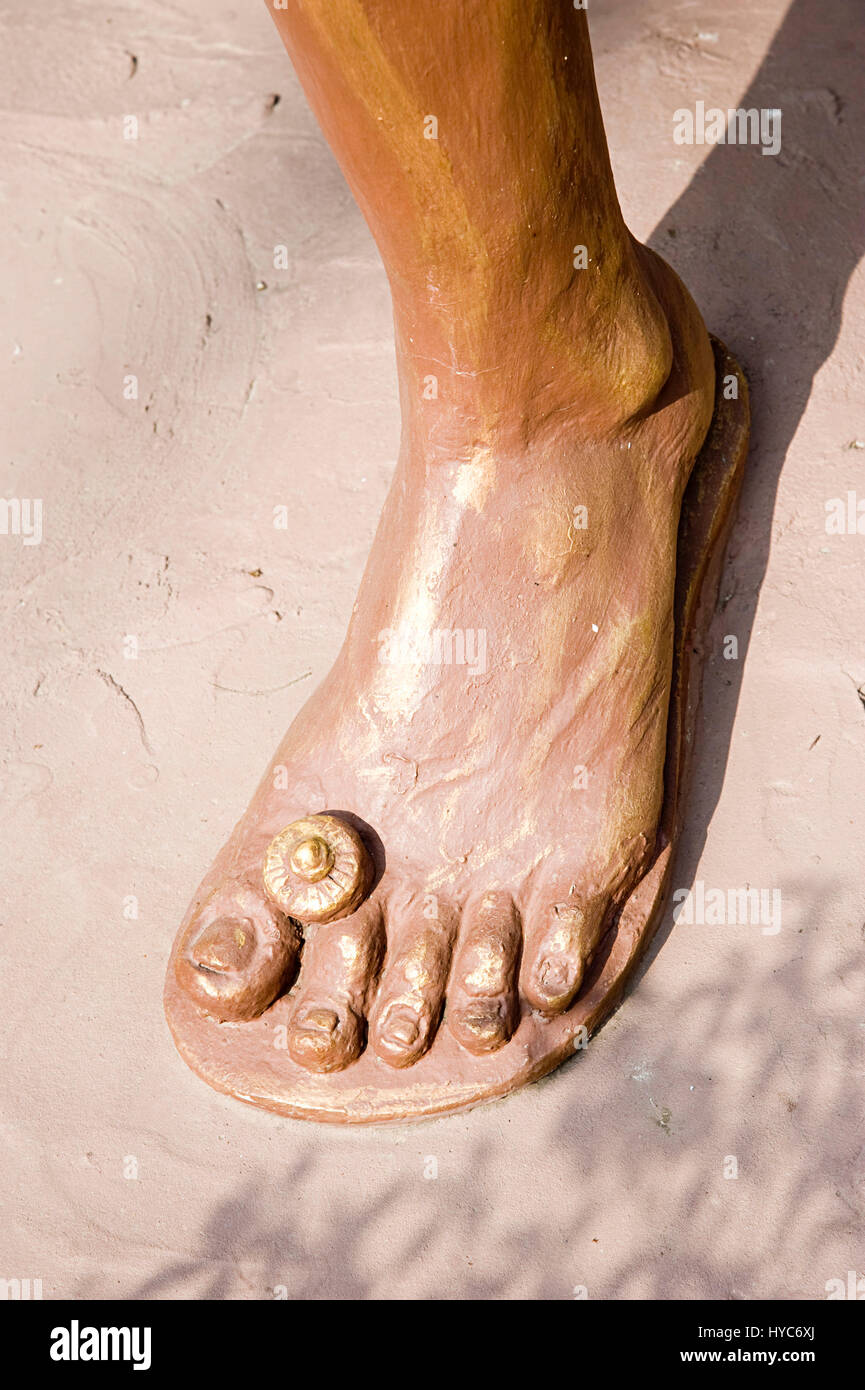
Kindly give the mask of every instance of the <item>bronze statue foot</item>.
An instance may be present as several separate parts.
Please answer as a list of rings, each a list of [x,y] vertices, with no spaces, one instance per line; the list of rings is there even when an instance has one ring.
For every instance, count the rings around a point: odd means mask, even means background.
[[[354,695],[352,719],[337,711],[347,683],[345,666],[304,710],[278,753],[273,767],[298,769],[290,792],[274,790],[275,776],[266,777],[244,820],[212,869],[177,941],[166,989],[167,1016],[181,1054],[210,1084],[246,1100],[297,1117],[353,1122],[397,1119],[454,1110],[496,1096],[548,1072],[580,1046],[613,1006],[662,913],[681,814],[685,765],[699,694],[698,666],[747,445],[747,390],[739,369],[720,344],[715,344],[715,415],[684,494],[677,543],[672,686],[652,707],[632,690],[613,660],[608,683],[598,646],[590,647],[584,704],[575,684],[565,708],[545,693],[546,706],[531,709],[555,764],[539,763],[530,720],[518,724],[513,701],[504,714],[519,736],[510,742],[490,707],[489,690],[500,690],[494,668],[477,676],[451,666],[429,673],[405,672],[396,703],[386,701],[391,668],[375,662],[366,692]],[[611,779],[631,790],[625,801],[607,784],[594,804],[586,794],[603,774],[592,753],[609,752],[603,723],[589,717],[574,736],[573,717],[619,690],[624,704],[615,714],[616,748],[632,745]],[[462,681],[463,701],[418,746],[408,742],[411,727],[435,701],[437,680],[453,700]],[[324,882],[339,861],[343,914],[332,906],[337,887],[312,897],[305,886]],[[502,769],[490,766],[490,746],[478,731],[492,723]],[[578,750],[589,773],[587,787],[572,776]],[[597,842],[613,850],[602,876]],[[402,706],[405,722],[394,737],[394,712]],[[464,794],[476,782],[489,803]],[[652,782],[661,797],[652,820]],[[294,983],[300,936],[303,964]],[[523,630],[516,622],[505,651]],[[639,775],[633,753],[649,764]],[[596,826],[594,858],[588,828]],[[605,814],[590,821],[592,804]]]

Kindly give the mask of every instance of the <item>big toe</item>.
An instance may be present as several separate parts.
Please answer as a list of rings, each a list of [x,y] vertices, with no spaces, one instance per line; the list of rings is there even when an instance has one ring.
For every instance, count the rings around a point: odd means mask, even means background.
[[[202,1010],[224,1021],[247,1021],[263,1012],[288,982],[297,954],[298,940],[291,922],[268,904],[260,895],[249,889],[236,888],[231,890],[219,889],[206,900],[192,920],[179,950],[175,967],[177,979],[186,992]]]

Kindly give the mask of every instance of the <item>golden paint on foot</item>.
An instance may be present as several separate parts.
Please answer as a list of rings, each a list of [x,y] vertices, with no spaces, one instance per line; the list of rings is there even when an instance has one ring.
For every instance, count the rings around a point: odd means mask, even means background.
[[[290,824],[274,837],[266,850],[263,867],[263,884],[268,897],[287,915],[301,922],[327,923],[349,916],[359,907],[369,890],[373,877],[373,866],[370,854],[356,830],[344,821],[333,816],[320,814],[306,817]]]

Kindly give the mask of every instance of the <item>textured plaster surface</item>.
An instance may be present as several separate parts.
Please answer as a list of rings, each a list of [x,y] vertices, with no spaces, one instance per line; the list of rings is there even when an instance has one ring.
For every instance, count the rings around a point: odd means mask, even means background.
[[[689,821],[674,882],[781,890],[783,927],[665,925],[641,982],[587,1050],[543,1083],[471,1114],[410,1127],[338,1131],[261,1114],[209,1091],[177,1058],[161,1013],[165,959],[190,894],[243,808],[285,727],[337,653],[397,451],[398,423],[388,297],[375,247],[305,104],[265,7],[227,1],[2,3],[3,181],[2,496],[43,499],[43,543],[1,535],[3,672],[0,1192],[0,1277],[41,1278],[45,1297],[363,1298],[529,1298],[741,1297],[824,1298],[826,1281],[865,1268],[865,907],[863,851],[865,536],[826,534],[826,500],[865,492],[861,269],[863,226],[855,153],[864,99],[850,3],[597,2],[590,13],[598,79],[623,206],[632,229],[671,259],[752,380],[754,444],[709,659]],[[672,111],[696,102],[783,108],[783,152],[674,145]],[[138,140],[124,139],[125,117],[138,117]],[[727,636],[738,637],[738,659],[723,659]]]

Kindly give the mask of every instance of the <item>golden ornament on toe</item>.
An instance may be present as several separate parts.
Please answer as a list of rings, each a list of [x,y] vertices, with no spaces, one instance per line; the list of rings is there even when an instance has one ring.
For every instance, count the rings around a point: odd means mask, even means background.
[[[345,822],[329,815],[312,815],[291,823],[272,840],[264,856],[263,879],[266,894],[283,912],[301,922],[328,923],[350,915],[359,907],[371,887],[373,876],[373,864],[365,845],[355,830]]]

